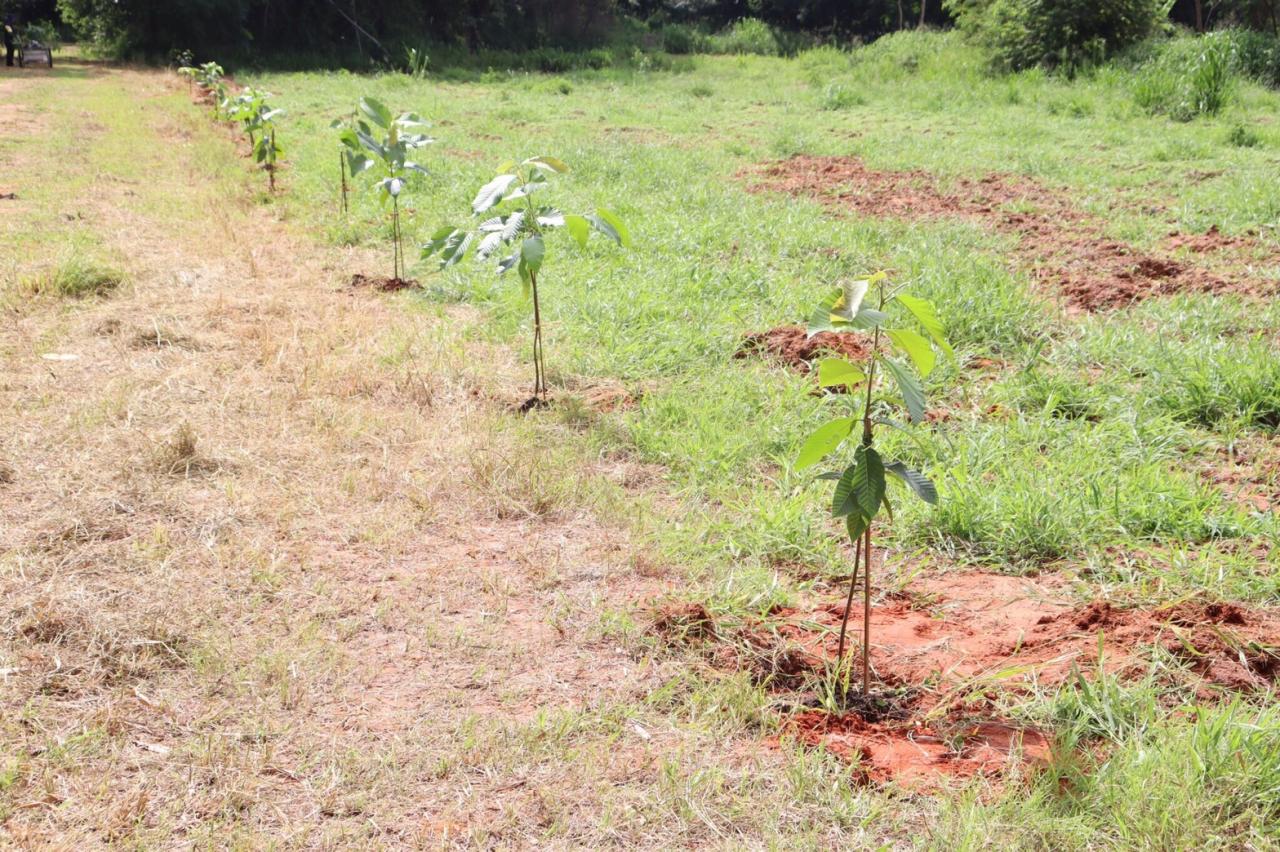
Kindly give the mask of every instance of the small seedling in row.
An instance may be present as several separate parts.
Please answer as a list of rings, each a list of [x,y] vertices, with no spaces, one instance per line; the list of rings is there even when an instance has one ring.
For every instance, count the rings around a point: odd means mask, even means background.
[[[884,459],[874,445],[877,426],[908,428],[892,416],[896,408],[905,408],[910,423],[917,424],[925,418],[925,399],[920,379],[932,373],[940,354],[954,356],[932,302],[891,287],[884,272],[846,284],[818,306],[809,323],[809,336],[822,332],[871,332],[871,345],[864,362],[857,365],[836,357],[820,361],[817,374],[821,387],[846,389],[849,393],[831,396],[849,409],[847,414],[825,423],[804,442],[795,464],[796,470],[808,469],[848,444],[852,451],[850,463],[842,469],[824,473],[818,478],[836,482],[831,514],[844,520],[854,551],[854,566],[840,632],[837,665],[842,672],[847,628],[862,562],[863,597],[862,688],[864,697],[870,697],[871,610],[873,522],[883,508],[892,520],[892,509],[886,486],[888,479],[900,482],[916,496],[933,505],[939,497],[931,480],[899,461]],[[892,357],[881,349],[884,342],[899,357]],[[891,379],[895,393],[886,386],[885,376]]]
[[[330,123],[330,127],[338,132],[339,140],[338,156],[340,169],[339,193],[340,205],[340,211],[345,218],[349,212],[349,197],[350,185],[348,179],[348,159],[352,152],[351,146],[348,140],[354,141],[359,146],[359,139],[355,136],[356,120],[353,114],[344,118],[336,119]]]
[[[279,158],[284,154],[283,150],[277,143],[275,120],[284,114],[283,110],[269,107],[265,102],[259,106],[258,111],[249,121],[249,132],[252,138],[256,134],[256,141],[253,147],[255,161],[267,172],[269,180],[269,191],[275,192],[275,174]]]
[[[353,124],[342,128],[338,136],[346,148],[347,164],[353,177],[373,168],[379,179],[375,185],[383,204],[391,202],[394,251],[394,280],[402,280],[406,274],[400,220],[399,199],[406,187],[410,173],[428,174],[424,167],[409,159],[412,152],[434,142],[433,138],[417,131],[431,126],[416,114],[407,112],[395,115],[383,104],[372,98],[364,97],[359,103],[359,111],[368,121],[358,117]]]
[[[259,129],[259,118],[267,108],[266,100],[269,94],[250,86],[225,102],[223,109],[224,114],[229,121],[240,124],[248,137],[251,151],[256,147],[256,136]]]
[[[481,188],[472,205],[475,216],[497,209],[499,213],[482,222],[473,230],[446,226],[437,231],[423,248],[423,260],[439,254],[441,269],[459,263],[474,245],[477,260],[498,256],[497,268],[499,275],[516,268],[528,296],[532,297],[533,321],[533,356],[535,376],[534,394],[524,407],[529,408],[544,403],[547,390],[538,279],[546,254],[545,235],[562,227],[584,248],[593,229],[625,247],[630,245],[629,231],[615,214],[601,207],[589,215],[564,214],[551,206],[534,206],[532,195],[549,185],[548,175],[566,173],[569,169],[559,158],[532,157],[519,164],[511,162],[500,168],[498,176]]]
[[[224,69],[217,62],[208,62],[199,66],[194,76],[197,83],[211,100],[215,119],[221,115],[222,106],[227,96],[227,89],[224,79]]]

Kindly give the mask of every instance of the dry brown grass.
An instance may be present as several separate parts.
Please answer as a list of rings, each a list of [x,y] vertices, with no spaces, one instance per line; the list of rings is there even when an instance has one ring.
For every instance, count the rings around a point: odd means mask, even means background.
[[[341,290],[333,271],[356,267],[358,255],[307,244],[261,208],[237,202],[235,179],[206,177],[240,167],[200,117],[176,113],[195,145],[173,163],[156,162],[147,186],[97,175],[90,217],[107,251],[129,259],[129,287],[100,300],[24,305],[0,331],[7,362],[0,393],[0,481],[0,836],[21,846],[398,846],[456,840],[457,825],[490,826],[486,803],[498,803],[513,830],[531,804],[506,773],[453,775],[459,731],[476,724],[510,725],[636,690],[653,676],[601,633],[600,615],[660,588],[660,570],[637,576],[627,534],[597,520],[618,496],[607,470],[558,443],[566,427],[553,421],[504,427],[511,418],[479,393],[508,381],[514,397],[523,375],[508,353],[464,342],[465,310],[440,318],[402,311],[384,297]],[[76,84],[55,124],[94,104],[94,87],[124,87],[147,95],[152,110],[173,110],[162,75],[113,72]],[[160,197],[169,183],[189,194],[188,213],[173,215]],[[30,155],[25,181],[37,182],[62,165]]]

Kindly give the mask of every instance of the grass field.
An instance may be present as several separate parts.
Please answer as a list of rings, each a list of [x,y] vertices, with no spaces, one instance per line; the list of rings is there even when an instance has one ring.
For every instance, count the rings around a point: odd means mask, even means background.
[[[0,837],[18,846],[416,847],[1031,848],[1271,848],[1280,843],[1280,724],[1273,687],[1280,668],[1280,234],[1280,94],[1242,81],[1224,114],[1178,123],[1139,108],[1130,70],[1114,65],[1070,81],[1035,72],[991,77],[980,57],[949,34],[904,33],[851,52],[820,49],[793,58],[694,57],[663,70],[609,69],[554,77],[490,72],[452,81],[342,73],[238,74],[275,95],[286,159],[276,195],[174,74],[68,63],[55,72],[0,76],[2,228],[0,498]],[[739,352],[745,334],[802,322],[835,281],[884,268],[938,305],[957,355],[930,377],[931,426],[884,444],[938,481],[939,507],[900,503],[876,559],[884,622],[942,630],[928,648],[874,644],[885,678],[945,702],[952,715],[925,720],[953,757],[968,757],[965,730],[990,716],[1053,743],[1043,767],[1012,754],[999,772],[883,774],[838,731],[797,731],[795,706],[822,696],[821,665],[796,674],[785,662],[830,644],[824,606],[842,603],[851,554],[828,517],[829,490],[791,468],[797,448],[833,404],[804,372]],[[469,217],[471,197],[503,161],[545,153],[570,164],[555,198],[567,211],[603,203],[630,225],[634,248],[553,242],[540,280],[556,404],[525,417],[510,410],[529,393],[529,309],[518,282],[477,264],[415,270],[421,289],[387,297],[347,287],[351,274],[390,275],[389,222],[370,190],[357,191],[349,218],[337,213],[338,144],[329,126],[367,94],[430,118],[436,138],[406,194],[411,245]],[[968,647],[986,629],[1008,665],[907,674],[912,658]],[[982,614],[1006,592],[1069,630],[1021,633]],[[1156,288],[1100,304],[1070,296],[1133,283]],[[1227,622],[1170,615],[1223,605],[1238,614]],[[812,178],[833,163],[850,171],[824,191]],[[1147,258],[1178,272],[1130,275]]]

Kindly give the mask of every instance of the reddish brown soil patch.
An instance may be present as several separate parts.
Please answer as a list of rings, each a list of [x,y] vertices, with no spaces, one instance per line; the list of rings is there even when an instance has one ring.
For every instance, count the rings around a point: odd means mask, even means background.
[[[1000,233],[1017,237],[1016,258],[1034,270],[1037,279],[1061,294],[1070,307],[1091,311],[1120,307],[1152,296],[1186,292],[1239,292],[1270,295],[1278,289],[1273,282],[1230,280],[1166,257],[1147,255],[1128,245],[1106,238],[1101,223],[1093,221],[1072,206],[1065,196],[1028,179],[999,174],[957,180],[952,191],[943,191],[932,176],[920,170],[896,172],[870,170],[856,158],[799,156],[771,164],[755,174],[761,179],[751,188],[757,191],[777,191],[818,198],[829,206],[870,216],[916,219],[947,217],[976,220]]]
[[[707,639],[715,636],[716,630],[714,618],[703,605],[696,603],[673,603],[659,607],[654,611],[650,632],[669,643],[678,644],[695,639]]]
[[[1191,253],[1203,254],[1248,247],[1253,245],[1253,241],[1244,237],[1224,235],[1215,224],[1205,234],[1185,234],[1177,232],[1171,233],[1166,246],[1171,250],[1184,250]]]
[[[1032,677],[1041,686],[1061,683],[1075,671],[1092,672],[1099,666],[1121,675],[1138,670],[1153,647],[1162,647],[1196,675],[1205,698],[1217,689],[1248,691],[1268,689],[1280,679],[1280,615],[1231,604],[1190,601],[1159,610],[1122,609],[1102,600],[1082,606],[1070,605],[1050,586],[1023,579],[975,572],[945,575],[915,583],[912,597],[892,597],[873,607],[872,666],[880,683],[912,692],[909,710],[904,719],[871,721],[856,712],[837,717],[806,709],[789,719],[787,729],[798,739],[862,761],[869,780],[894,779],[913,787],[930,786],[941,775],[964,777],[1001,771],[1013,763],[1048,759],[1048,742],[1038,732],[1022,730],[993,714],[988,695],[996,689],[1018,690]],[[777,612],[773,630],[810,671],[778,681],[785,689],[821,670],[835,657],[843,600]],[[816,707],[816,696],[801,703]]]
[[[763,332],[756,332],[745,335],[734,357],[743,358],[754,355],[761,356],[806,373],[812,369],[812,362],[824,356],[838,356],[854,361],[865,359],[868,353],[868,346],[856,335],[825,332],[809,337],[804,327],[789,325],[779,327]]]
[[[361,274],[354,274],[351,279],[350,284],[351,288],[370,288],[385,292],[393,292],[408,289],[415,289],[419,286],[417,280],[396,278],[366,276]]]
[[[868,723],[856,714],[834,716],[821,711],[806,711],[788,718],[785,731],[805,745],[820,746],[845,759],[858,762],[865,779],[876,782],[893,782],[916,789],[932,787],[944,778],[966,778],[980,775],[997,776],[1019,763],[1046,764],[1051,756],[1050,741],[1040,732],[995,721],[945,721],[939,724],[904,723]]]
[[[1280,510],[1280,440],[1250,441],[1246,440],[1235,445],[1231,452],[1224,451],[1204,465],[1201,474],[1245,510],[1262,513]]]

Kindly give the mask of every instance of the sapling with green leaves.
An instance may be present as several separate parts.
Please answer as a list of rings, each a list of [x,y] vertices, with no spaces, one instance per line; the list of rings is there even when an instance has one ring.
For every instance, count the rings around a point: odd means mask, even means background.
[[[921,380],[933,371],[940,355],[954,357],[933,304],[892,285],[882,271],[866,279],[847,282],[820,304],[809,321],[809,336],[822,332],[870,334],[870,347],[860,365],[835,357],[823,359],[818,366],[819,386],[847,391],[829,397],[847,411],[823,425],[805,441],[794,464],[797,470],[808,469],[841,450],[843,468],[821,474],[819,478],[836,482],[831,514],[843,520],[854,551],[854,565],[840,631],[837,665],[843,667],[847,628],[861,565],[863,594],[862,687],[864,698],[870,695],[871,610],[873,526],[882,509],[892,521],[892,508],[886,483],[896,481],[917,497],[933,505],[938,499],[936,487],[927,477],[898,460],[885,459],[875,445],[877,427],[908,428],[893,415],[903,408],[911,425],[924,421],[926,404]]]
[[[546,258],[546,236],[562,227],[584,249],[592,231],[602,234],[624,248],[632,242],[627,228],[615,214],[602,207],[587,215],[565,214],[551,206],[534,204],[533,195],[549,186],[549,176],[568,172],[567,165],[555,157],[539,156],[504,164],[495,178],[482,187],[472,204],[473,214],[478,217],[489,212],[491,216],[470,229],[446,226],[438,230],[423,248],[423,260],[438,254],[441,269],[460,263],[473,247],[478,261],[497,257],[497,270],[500,275],[515,268],[528,297],[532,298],[533,328],[534,394],[525,407],[530,408],[544,403],[548,391],[543,346],[542,320],[538,277]]]
[[[406,112],[396,115],[376,99],[365,97],[359,101],[359,112],[362,116],[344,126],[340,124],[339,138],[346,149],[346,163],[353,177],[372,169],[378,179],[375,185],[382,204],[391,203],[394,252],[394,279],[401,280],[406,275],[400,219],[400,198],[407,186],[409,175],[413,173],[427,174],[425,167],[410,159],[412,152],[436,141],[419,131],[431,126],[415,113]]]
[[[276,128],[276,119],[285,114],[282,109],[268,107],[264,100],[258,107],[257,112],[251,116],[248,125],[248,131],[253,139],[256,135],[256,140],[253,144],[253,153],[255,161],[267,172],[269,180],[269,191],[275,192],[275,174],[279,159],[284,153],[277,141]]]

